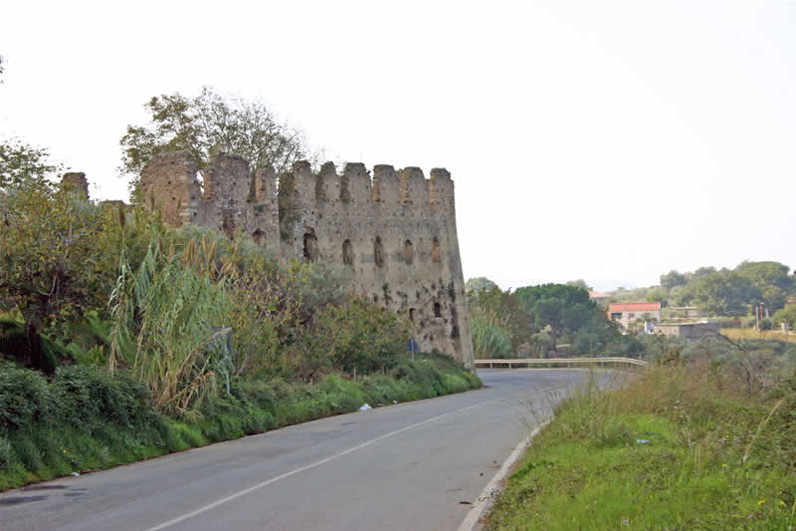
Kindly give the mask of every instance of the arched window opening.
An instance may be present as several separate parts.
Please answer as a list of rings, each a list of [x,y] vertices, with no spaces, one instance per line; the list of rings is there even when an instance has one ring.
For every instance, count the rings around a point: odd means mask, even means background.
[[[441,253],[440,249],[439,240],[435,237],[432,241],[432,263],[441,263]]]
[[[441,304],[435,301],[434,306],[434,314],[435,318],[440,318],[442,317],[441,308]]]
[[[353,265],[353,252],[352,245],[349,239],[346,239],[342,245],[342,249],[343,261],[344,265]]]
[[[413,245],[411,241],[407,239],[404,243],[404,260],[407,265],[412,265],[413,261]]]
[[[383,267],[384,261],[382,240],[378,235],[374,242],[374,261],[377,267]]]
[[[303,254],[305,261],[310,262],[317,261],[319,253],[317,238],[313,230],[311,229],[303,235]]]
[[[263,241],[265,234],[262,230],[258,229],[252,233],[252,238],[255,244],[259,245],[264,242]]]

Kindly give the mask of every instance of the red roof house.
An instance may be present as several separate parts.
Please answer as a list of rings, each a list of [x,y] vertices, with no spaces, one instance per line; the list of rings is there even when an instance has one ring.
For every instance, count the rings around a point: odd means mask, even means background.
[[[652,320],[657,322],[661,321],[661,302],[631,302],[629,303],[613,303],[609,305],[609,318],[620,323],[623,327],[627,328],[632,323],[643,316],[647,315],[647,320]]]

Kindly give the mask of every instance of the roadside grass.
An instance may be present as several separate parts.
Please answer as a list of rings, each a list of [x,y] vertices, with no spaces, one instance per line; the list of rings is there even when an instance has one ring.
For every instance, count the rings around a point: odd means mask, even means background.
[[[709,364],[684,367],[657,366],[622,388],[602,395],[593,383],[557,408],[555,420],[536,437],[487,519],[489,529],[791,529],[796,525],[796,380],[761,397],[746,394]]]
[[[388,374],[368,375],[355,381],[336,375],[327,375],[314,384],[244,379],[233,381],[230,394],[222,393],[206,401],[197,416],[190,420],[176,420],[156,413],[142,387],[129,379],[108,376],[104,371],[89,367],[71,367],[60,370],[51,382],[35,371],[18,368],[8,363],[0,364],[0,491],[66,475],[107,468],[324,417],[355,411],[366,402],[373,407],[461,392],[482,386],[480,380],[445,356],[418,353],[414,362],[405,360]]]

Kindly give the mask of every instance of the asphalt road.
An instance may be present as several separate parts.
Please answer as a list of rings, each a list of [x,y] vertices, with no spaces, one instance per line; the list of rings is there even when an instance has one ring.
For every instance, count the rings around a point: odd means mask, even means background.
[[[477,391],[328,418],[126,466],[58,480],[0,494],[0,530],[220,530],[227,531],[257,529],[324,530],[434,530],[457,529],[472,504],[513,449],[549,412],[551,407],[569,391],[588,378],[589,372],[578,370],[482,370],[478,372],[487,387]],[[612,379],[610,373],[596,373],[604,382]]]

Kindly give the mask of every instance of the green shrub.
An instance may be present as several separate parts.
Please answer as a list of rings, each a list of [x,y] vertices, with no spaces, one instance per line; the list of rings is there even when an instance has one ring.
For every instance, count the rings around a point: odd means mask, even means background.
[[[58,369],[53,384],[53,390],[58,403],[57,412],[59,421],[84,429],[90,433],[106,423],[110,423],[122,427],[133,428],[153,419],[152,409],[147,406],[149,394],[144,385],[125,374],[110,376],[102,369],[90,366],[69,366]]]
[[[208,397],[191,421],[179,421],[160,415],[151,407],[147,390],[142,384],[119,372],[114,376],[94,366],[71,366],[59,368],[51,384],[38,372],[0,363],[0,417],[4,431],[0,435],[0,489],[80,471],[107,467],[268,430],[281,426],[357,410],[365,402],[376,406],[457,392],[480,386],[477,376],[464,370],[447,356],[418,353],[414,362],[403,357],[393,370],[394,376],[376,373],[354,380],[342,375],[326,375],[315,384],[233,378],[229,395],[224,390]]]
[[[36,423],[42,422],[49,418],[52,408],[52,396],[46,380],[39,372],[18,368],[4,361],[0,366],[0,434],[6,434],[13,430],[24,430]]]

